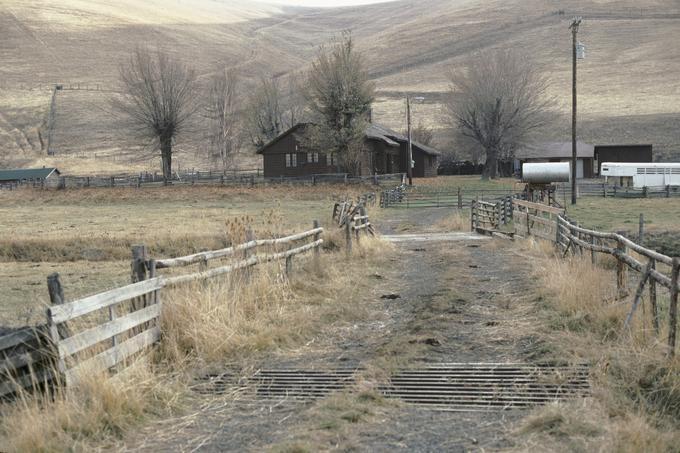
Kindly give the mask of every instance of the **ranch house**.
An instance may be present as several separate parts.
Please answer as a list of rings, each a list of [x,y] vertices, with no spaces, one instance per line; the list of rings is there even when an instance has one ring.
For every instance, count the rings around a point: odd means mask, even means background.
[[[341,173],[336,156],[319,149],[307,148],[304,137],[310,125],[309,123],[300,123],[281,134],[257,152],[263,156],[264,177],[290,177],[337,173]],[[365,176],[380,174],[407,173],[408,139],[404,135],[372,122],[366,129],[364,140],[364,152],[361,157],[359,168],[360,175]],[[412,153],[415,164],[413,170],[413,177],[427,177],[436,176],[440,152],[428,146],[412,141]]]

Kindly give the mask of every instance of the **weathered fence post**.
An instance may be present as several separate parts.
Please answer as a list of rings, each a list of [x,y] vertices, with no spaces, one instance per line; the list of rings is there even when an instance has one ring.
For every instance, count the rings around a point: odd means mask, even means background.
[[[475,225],[476,207],[476,202],[475,200],[471,200],[471,232],[474,232],[475,230]]]
[[[666,198],[670,198],[671,187],[670,185],[666,185]]]
[[[55,355],[58,375],[57,382],[67,383],[64,381],[65,365],[64,359],[59,356],[58,346],[61,338],[70,336],[69,329],[65,322],[58,326],[54,323],[50,310],[48,308],[47,313],[47,324],[49,331],[50,338]],[[63,288],[61,284],[59,273],[53,273],[47,277],[48,292],[52,305],[60,305],[65,302]]]
[[[659,330],[658,307],[657,303],[657,299],[656,282],[655,278],[651,277],[650,279],[649,294],[652,316],[652,324],[655,330],[655,332],[658,336]],[[651,270],[654,271],[656,270],[656,260],[650,259]]]
[[[603,193],[603,198],[606,198],[607,196],[607,192],[606,183],[602,183]]]
[[[293,261],[293,256],[291,255],[286,257],[285,264],[285,273],[287,278],[289,278],[292,276],[293,266],[292,259]]]
[[[347,218],[345,224],[345,230],[346,248],[346,252],[347,256],[350,256],[352,251],[352,247],[351,226],[351,222],[349,218]]]
[[[65,303],[65,299],[64,294],[63,287],[61,282],[59,273],[51,273],[47,278],[48,294],[49,292],[50,301],[52,305],[61,305]],[[59,327],[58,332],[62,338],[70,336],[70,330],[66,324],[62,323]]]
[[[148,253],[145,245],[133,245],[132,248],[131,273],[131,282],[136,283],[147,279],[147,267]],[[134,311],[138,310],[147,306],[147,296],[141,296],[132,300],[132,306]]]
[[[647,186],[643,186],[643,198],[648,198],[648,188]]]
[[[674,257],[672,263],[671,284],[669,318],[669,334],[668,338],[669,352],[669,356],[673,358],[675,352],[677,321],[678,291],[680,268],[680,258]]]
[[[638,243],[643,246],[644,240],[644,214],[640,212],[639,219],[639,228]]]
[[[315,269],[319,269],[320,263],[320,246],[317,245],[314,249],[314,267]],[[317,230],[320,226],[320,224],[318,220],[314,220],[313,223],[313,229]],[[320,239],[320,233],[315,233],[313,237],[313,241],[316,242]]]
[[[457,201],[458,209],[462,209],[463,208],[462,195],[461,191],[461,187],[458,187],[457,190]]]
[[[627,247],[621,240],[617,238],[616,254],[617,262],[617,293],[620,298],[627,296],[627,265],[620,256],[627,254]]]
[[[594,248],[595,244],[595,236],[593,235],[590,236],[591,252],[591,264],[594,265],[596,264],[596,253]]]
[[[631,309],[624,323],[624,329],[629,328],[633,317],[636,310],[638,306],[642,300],[642,296],[645,284],[650,277],[650,274],[652,266],[652,262],[651,260],[647,265],[643,274],[641,277],[638,287],[636,291]]]
[[[116,177],[112,176],[110,178],[110,187],[115,187],[115,178]]]

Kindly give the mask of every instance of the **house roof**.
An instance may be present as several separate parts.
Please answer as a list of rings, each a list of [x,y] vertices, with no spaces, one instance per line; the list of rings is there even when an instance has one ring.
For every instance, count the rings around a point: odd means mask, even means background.
[[[60,174],[59,170],[55,168],[40,168],[36,169],[14,169],[0,170],[0,181],[13,181],[27,179],[44,179],[50,176],[54,172]]]
[[[403,143],[408,142],[408,137],[384,126],[372,122],[367,129],[367,136],[370,138],[374,138],[370,135],[374,135],[377,137],[383,137],[388,140],[395,142]],[[442,154],[435,149],[426,145],[420,143],[416,141],[412,141],[412,146],[421,150],[426,154],[437,156]]]
[[[366,137],[370,139],[382,141],[390,146],[399,146],[400,143],[404,143],[408,141],[407,137],[384,126],[374,123],[370,123],[366,130]],[[274,145],[289,134],[297,132],[298,130],[307,126],[312,123],[299,123],[281,134],[268,143],[261,149],[256,152],[261,155],[265,150]],[[433,148],[412,140],[412,146],[421,150],[426,154],[437,156],[442,153]]]
[[[519,149],[515,153],[516,159],[531,159],[568,158],[572,157],[572,142],[548,142],[529,145]],[[594,145],[585,143],[577,140],[577,158],[594,158]]]

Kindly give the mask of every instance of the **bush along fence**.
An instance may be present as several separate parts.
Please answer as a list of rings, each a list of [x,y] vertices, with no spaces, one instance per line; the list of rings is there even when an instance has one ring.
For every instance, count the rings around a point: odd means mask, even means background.
[[[477,200],[472,200],[470,205],[471,209],[471,231],[482,233],[487,233],[500,232],[501,227],[511,222],[513,215],[513,205],[512,198],[508,196],[494,203]]]
[[[253,239],[249,237],[246,242],[223,249],[199,253],[177,258],[156,260],[149,258],[146,247],[141,245],[132,248],[132,284],[72,301],[66,302],[58,273],[48,276],[48,288],[52,304],[47,310],[46,325],[18,330],[0,337],[0,396],[12,395],[22,388],[31,390],[59,384],[72,385],[88,373],[122,369],[132,356],[149,348],[159,341],[161,334],[160,318],[162,311],[162,295],[165,288],[216,277],[269,262],[285,260],[286,274],[293,272],[293,256],[314,251],[314,259],[318,259],[323,241],[320,237],[324,230],[316,220],[311,230],[285,237],[269,239]],[[162,269],[183,267],[197,265],[199,270],[188,274],[161,276],[158,272]],[[234,258],[230,264],[209,268],[209,262],[226,258]],[[274,247],[274,252],[258,253],[258,249],[265,246]],[[367,217],[362,224],[368,224]]]
[[[657,290],[659,285],[669,290],[668,322],[669,326],[667,343],[669,357],[675,354],[676,344],[678,309],[678,296],[680,289],[680,258],[671,257],[646,248],[618,233],[602,232],[585,228],[567,217],[562,209],[525,201],[514,199],[513,219],[516,235],[535,236],[552,242],[564,258],[570,253],[580,255],[589,252],[592,263],[596,263],[597,253],[613,256],[616,260],[616,278],[618,299],[623,299],[629,296],[629,270],[633,270],[640,275],[631,303],[630,310],[625,320],[624,329],[629,329],[634,316],[642,301],[644,290],[648,287],[652,318],[652,327],[658,336],[661,321]]]

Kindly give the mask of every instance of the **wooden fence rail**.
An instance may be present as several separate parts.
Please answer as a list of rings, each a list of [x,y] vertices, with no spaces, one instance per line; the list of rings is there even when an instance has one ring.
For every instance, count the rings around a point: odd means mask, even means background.
[[[500,227],[510,222],[512,218],[512,212],[513,206],[511,197],[505,197],[500,200],[493,203],[474,199],[471,203],[471,231],[475,231],[481,233],[490,233],[499,232]]]
[[[253,240],[224,249],[204,252],[178,258],[154,260],[148,257],[144,246],[133,246],[132,284],[69,302],[64,303],[64,293],[58,274],[48,277],[48,286],[53,304],[47,311],[47,323],[43,326],[22,329],[0,337],[0,397],[15,393],[19,388],[44,387],[46,382],[54,383],[55,378],[67,385],[74,385],[84,376],[114,368],[121,369],[130,358],[154,345],[160,339],[161,289],[168,287],[208,279],[260,264],[280,260],[286,260],[286,275],[291,273],[293,256],[313,251],[317,260],[324,230],[316,220],[311,230],[279,238]],[[166,276],[156,275],[159,269],[182,267],[200,263],[200,271],[184,275]],[[208,270],[208,261],[234,256],[238,252],[245,252],[238,261]],[[249,251],[264,246],[289,246],[287,250],[249,255]],[[366,228],[368,216],[356,220]],[[312,241],[300,245],[299,241]]]
[[[518,235],[534,236],[553,242],[564,258],[569,253],[582,254],[586,251],[590,252],[592,264],[596,264],[596,253],[613,256],[616,260],[616,281],[618,299],[630,296],[628,271],[632,270],[641,274],[631,302],[631,307],[624,323],[624,329],[628,329],[636,312],[642,301],[644,289],[648,285],[653,327],[658,335],[660,322],[659,307],[657,296],[657,284],[668,289],[670,295],[668,313],[669,330],[667,343],[669,357],[675,354],[676,344],[678,309],[678,295],[680,291],[680,258],[668,256],[647,248],[617,233],[603,232],[585,228],[566,217],[562,209],[536,203],[513,199],[513,222]],[[666,268],[665,272],[659,269],[659,265]]]

